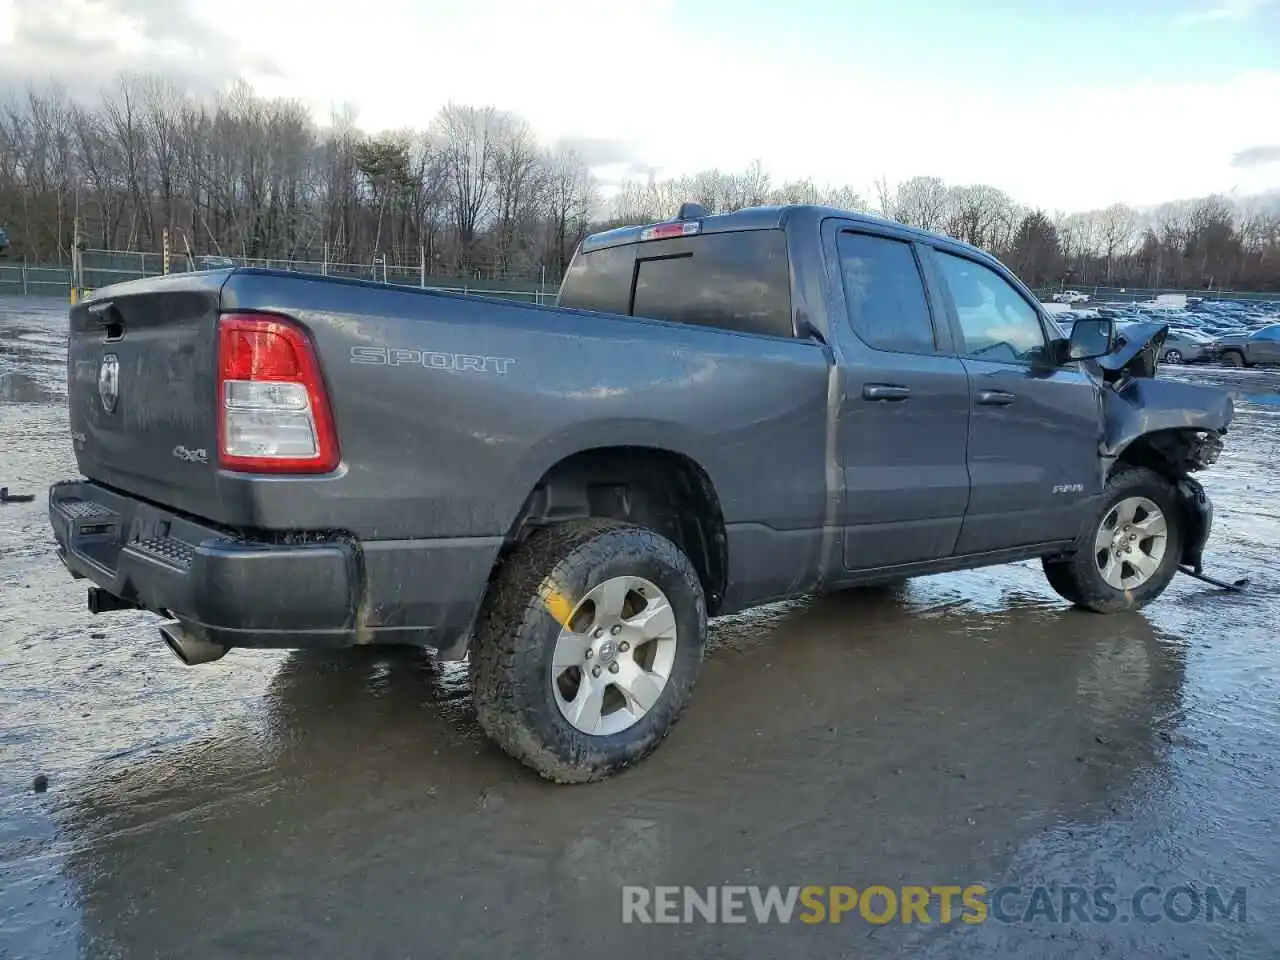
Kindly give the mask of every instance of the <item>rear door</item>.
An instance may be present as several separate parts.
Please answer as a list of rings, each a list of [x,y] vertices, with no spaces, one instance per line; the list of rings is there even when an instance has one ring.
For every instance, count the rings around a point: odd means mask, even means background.
[[[217,495],[216,330],[222,277],[190,275],[129,284],[127,293],[113,298],[108,289],[103,297],[71,308],[68,347],[68,392],[70,427],[79,470],[86,478],[203,517]]]
[[[956,252],[934,248],[929,255],[953,325],[953,335],[969,378],[972,403],[967,463],[973,489],[956,552],[970,554],[1075,538],[1091,499],[1102,490],[1100,450],[1103,423],[1100,388],[1078,363],[1049,368],[1042,363],[1048,339],[1040,311],[1025,294],[989,265]]]
[[[954,356],[946,323],[924,284],[918,248],[909,235],[870,229],[835,219],[823,230],[828,262],[837,265],[831,291],[834,304],[830,333],[839,352],[840,398],[837,441],[844,486],[844,567],[853,571],[945,558],[953,552],[969,495],[966,451],[969,415],[968,384],[963,364]]]

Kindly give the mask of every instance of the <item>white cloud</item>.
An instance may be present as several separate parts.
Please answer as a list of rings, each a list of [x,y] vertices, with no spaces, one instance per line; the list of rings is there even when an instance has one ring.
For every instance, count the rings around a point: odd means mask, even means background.
[[[283,76],[257,85],[268,93],[300,93],[322,117],[341,100],[358,105],[362,125],[372,129],[426,124],[445,101],[492,105],[524,114],[545,139],[586,137],[628,146],[633,155],[609,157],[611,179],[621,170],[655,169],[661,174],[686,173],[709,167],[742,168],[758,157],[778,180],[805,176],[870,192],[874,180],[933,173],[953,182],[986,182],[1007,190],[1020,201],[1071,210],[1123,200],[1136,204],[1241,187],[1266,172],[1233,170],[1230,157],[1250,145],[1280,140],[1280,111],[1258,111],[1258,104],[1280,102],[1280,72],[1259,72],[1218,84],[1134,85],[1129,87],[1010,91],[997,99],[966,90],[962,78],[904,81],[901,75],[857,77],[838,66],[726,48],[713,36],[681,36],[672,25],[666,0],[626,6],[589,0],[547,0],[537,5],[478,0],[456,5],[366,0],[353,18],[347,0],[314,0],[305,17],[285,4],[263,5],[254,0],[204,0],[209,15],[256,24],[247,41],[275,60]],[[1213,120],[1196,135],[1186,134],[1185,119]]]
[[[1270,5],[1275,0],[1221,0],[1217,6],[1188,14],[1180,19],[1184,26],[1211,21],[1224,21],[1239,22],[1247,19],[1260,9]]]
[[[236,25],[237,57],[230,63],[264,94],[297,96],[323,120],[343,102],[357,105],[361,125],[371,130],[424,125],[449,101],[511,109],[525,116],[547,142],[562,139],[587,144],[600,166],[598,174],[613,180],[651,169],[664,176],[711,167],[740,170],[757,157],[777,180],[812,176],[822,184],[849,184],[869,195],[874,180],[933,173],[951,182],[985,182],[1004,189],[1022,202],[1063,210],[1103,206],[1118,200],[1139,204],[1233,189],[1245,192],[1276,186],[1276,165],[1232,166],[1232,156],[1257,144],[1280,143],[1280,112],[1259,107],[1280,102],[1280,71],[1258,71],[1220,82],[1098,88],[1088,84],[1086,63],[1070,89],[1013,89],[995,97],[965,87],[963,76],[860,75],[846,65],[812,61],[784,48],[750,51],[728,47],[716,35],[690,36],[675,28],[671,0],[624,4],[582,0],[466,0],[363,0],[354,6],[346,0],[106,0],[124,12],[182,2],[182,17],[208,32]],[[18,0],[32,10],[104,5],[104,0]],[[119,31],[117,21],[94,23],[93,30]],[[1257,0],[1222,0],[1228,6],[1256,5]],[[216,45],[199,50],[217,64]]]
[[[271,64],[257,57],[246,58],[235,37],[226,33],[221,22],[193,18],[182,0],[0,0],[0,96],[9,88],[55,81],[73,95],[91,96],[112,84],[119,72],[164,73],[178,83],[203,92],[218,89],[251,66],[268,75]]]
[[[18,21],[18,14],[15,0],[0,0],[0,46],[11,44],[15,41],[17,35]]]

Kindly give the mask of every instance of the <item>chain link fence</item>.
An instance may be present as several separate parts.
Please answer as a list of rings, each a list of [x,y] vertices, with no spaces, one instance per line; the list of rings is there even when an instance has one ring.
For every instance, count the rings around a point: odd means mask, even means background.
[[[463,277],[430,273],[424,265],[416,268],[388,264],[383,257],[366,264],[333,263],[322,261],[272,260],[170,254],[167,272],[171,274],[202,270],[248,267],[282,270],[310,275],[383,282],[388,284],[503,298],[538,304],[554,303],[558,292],[558,280],[550,280],[544,275],[538,279],[496,277],[492,268],[482,272],[490,275]],[[164,255],[160,253],[98,250],[83,250],[80,255],[79,278],[71,266],[38,265],[0,260],[0,294],[70,298],[73,289],[89,291],[125,281],[163,275],[166,271]]]
[[[72,273],[69,267],[30,265],[21,261],[16,262],[0,260],[0,294],[15,295],[57,297],[68,298],[70,294]]]
[[[1201,290],[1192,289],[1116,287],[1068,284],[1064,287],[1044,288],[1032,291],[1042,300],[1049,300],[1064,290],[1071,290],[1088,296],[1091,301],[1102,302],[1146,302],[1155,300],[1159,295],[1183,295],[1202,299],[1265,302],[1280,301],[1280,292],[1254,292],[1213,289]]]

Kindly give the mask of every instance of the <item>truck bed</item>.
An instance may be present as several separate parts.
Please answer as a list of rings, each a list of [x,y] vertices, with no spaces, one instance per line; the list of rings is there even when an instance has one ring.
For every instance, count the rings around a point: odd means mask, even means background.
[[[727,523],[742,515],[780,530],[808,526],[823,513],[828,355],[822,345],[635,318],[278,271],[243,269],[135,281],[103,289],[71,311],[69,381],[71,427],[79,469],[86,478],[217,526],[257,533],[342,530],[365,540],[503,536],[541,475],[563,456],[587,446],[656,446],[697,457],[720,490]],[[278,314],[298,322],[315,348],[341,451],[337,468],[320,474],[266,475],[230,469],[218,464],[217,319],[226,313]],[[111,412],[104,409],[101,384],[106,356],[116,356],[118,397]]]

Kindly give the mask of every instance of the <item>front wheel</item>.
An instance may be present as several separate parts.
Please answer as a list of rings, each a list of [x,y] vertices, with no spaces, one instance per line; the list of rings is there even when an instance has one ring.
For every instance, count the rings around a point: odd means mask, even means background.
[[[503,562],[483,604],[469,660],[479,725],[499,746],[552,782],[577,783],[603,779],[646,757],[661,743],[680,716],[700,671],[707,629],[704,593],[698,575],[684,553],[669,540],[646,528],[607,520],[582,520],[536,531]]]
[[[1044,571],[1051,587],[1074,606],[1100,613],[1113,613],[1140,609],[1161,595],[1176,573],[1185,535],[1184,520],[1173,485],[1162,476],[1146,468],[1124,466],[1116,470],[1108,480],[1098,513],[1086,528],[1072,556],[1044,561]]]
[[[1165,361],[1172,364],[1181,364],[1184,358],[1179,350],[1168,350],[1165,355]]]
[[[1243,354],[1238,351],[1227,351],[1223,356],[1223,361],[1227,366],[1239,368],[1245,366]]]

